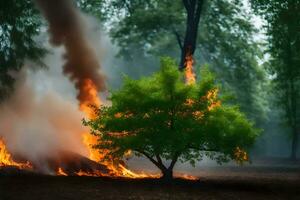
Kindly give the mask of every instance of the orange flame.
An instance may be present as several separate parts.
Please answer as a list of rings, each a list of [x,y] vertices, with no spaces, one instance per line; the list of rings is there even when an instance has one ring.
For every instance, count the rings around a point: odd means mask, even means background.
[[[60,166],[57,171],[57,175],[60,176],[68,176]]]
[[[79,172],[75,173],[77,176],[93,176],[94,177],[105,176],[105,175],[98,171],[94,171],[91,173],[92,172],[87,172],[80,170]]]
[[[196,76],[194,72],[193,66],[194,62],[193,55],[189,52],[188,52],[185,58],[185,76],[186,84],[191,85],[196,83]]]
[[[208,100],[210,104],[208,107],[209,112],[210,111],[217,107],[221,106],[221,101],[217,100],[218,91],[220,91],[217,88],[215,89],[213,89],[209,91],[206,97]]]
[[[95,113],[92,107],[93,106],[99,107],[101,104],[101,102],[98,96],[98,93],[96,85],[95,85],[91,79],[85,79],[85,81],[83,81],[83,87],[80,89],[84,90],[81,92],[84,93],[86,95],[84,100],[81,101],[79,106],[81,111],[82,111],[86,114],[88,118],[92,119],[96,117]]]
[[[235,151],[234,149],[234,154],[236,162],[240,164],[241,164],[245,161],[249,161],[249,158],[247,152],[240,148],[241,147],[236,147]]]
[[[93,119],[97,117],[94,111],[93,106],[98,107],[102,104],[101,103],[99,96],[98,98],[98,93],[96,85],[95,85],[91,79],[86,79],[82,88],[83,92],[86,96],[84,101],[80,102],[80,103],[79,107],[81,111],[85,113],[85,114],[89,119]],[[97,150],[92,147],[97,144],[97,137],[92,135],[89,133],[84,133],[83,136],[83,142],[88,149],[89,153],[89,158],[94,161],[99,162],[103,156]]]
[[[135,179],[152,178],[159,178],[162,176],[159,173],[155,174],[151,174],[144,172],[142,172],[136,173],[128,169],[122,165],[120,163],[119,168],[121,169],[122,175],[122,176]]]
[[[199,179],[199,177],[190,175],[183,173],[176,173],[174,176],[174,177],[187,180],[194,181],[200,180]]]
[[[20,163],[16,162],[13,160],[11,155],[8,151],[3,141],[3,140],[0,139],[0,167],[9,166],[16,167],[20,169],[31,169],[32,167],[30,163],[28,162],[24,163]]]
[[[115,164],[112,162],[103,161],[103,159],[106,155],[108,152],[103,151],[99,152],[98,150],[93,148],[93,146],[97,144],[99,142],[97,137],[92,135],[89,133],[84,133],[83,136],[83,142],[88,149],[89,153],[89,158],[94,161],[99,162],[100,162],[108,167],[107,168],[111,170],[113,176],[118,176],[134,178],[142,177],[146,177],[146,175],[142,175],[136,174],[128,169],[123,165],[119,164]],[[93,108],[93,106],[97,107],[101,106],[101,102],[98,96],[97,86],[93,83],[91,79],[86,79],[82,88],[82,93],[86,94],[85,100],[81,102],[80,102],[79,106],[81,111],[85,113],[86,116],[90,119],[95,119],[97,116]],[[76,173],[79,176],[103,176],[103,174],[96,172],[89,173],[87,172],[80,171]]]

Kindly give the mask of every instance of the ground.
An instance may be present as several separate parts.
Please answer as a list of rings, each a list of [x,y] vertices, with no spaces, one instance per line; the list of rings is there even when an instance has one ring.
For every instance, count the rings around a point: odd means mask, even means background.
[[[219,166],[209,163],[193,168],[178,164],[176,170],[181,172],[185,172],[199,177],[198,181],[192,181],[177,179],[170,183],[164,183],[156,179],[147,179],[139,180],[115,178],[94,177],[58,176],[45,176],[36,174],[20,172],[9,168],[0,168],[0,200],[100,200],[104,199],[119,200],[177,200],[187,200],[191,199],[208,200],[222,199],[227,200],[262,200],[266,199],[279,200],[300,200],[300,161],[294,162],[289,162],[288,160],[276,159],[268,160],[264,159],[262,160],[256,160],[250,164],[241,166],[231,164]],[[139,160],[135,165],[140,164],[140,169],[150,168],[148,164]]]
[[[118,200],[116,199],[125,200],[146,200],[155,199],[159,200],[172,199],[191,199],[212,200],[217,199],[234,200],[243,199],[248,200],[252,199],[259,200],[264,199],[285,200],[289,199],[292,200],[300,199],[300,179],[296,178],[292,179],[282,179],[262,178],[258,177],[254,178],[244,178],[231,176],[221,177],[209,177],[203,178],[197,181],[176,180],[172,183],[163,183],[158,180],[153,179],[143,180],[134,180],[110,178],[84,177],[42,176],[37,175],[13,175],[8,176],[0,176],[0,200],[86,200],[100,200],[105,199]]]

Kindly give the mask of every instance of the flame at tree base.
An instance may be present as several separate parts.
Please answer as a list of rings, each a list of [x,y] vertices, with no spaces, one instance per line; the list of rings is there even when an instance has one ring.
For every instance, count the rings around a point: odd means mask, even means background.
[[[185,58],[185,78],[186,84],[191,85],[196,83],[196,73],[195,75],[193,67],[194,61],[193,56],[190,52],[189,50]]]
[[[133,172],[128,169],[123,165],[118,162],[115,163],[112,158],[112,162],[103,161],[108,152],[100,152],[93,147],[100,142],[97,137],[89,133],[83,133],[83,140],[82,138],[83,144],[87,147],[89,154],[89,159],[104,165],[110,170],[109,176],[123,177],[134,178],[139,178],[152,177],[145,174],[137,174]],[[101,106],[101,102],[98,96],[98,91],[96,86],[91,79],[85,79],[81,88],[81,95],[79,107],[82,112],[90,119],[94,119],[98,116],[94,108],[97,108]],[[106,175],[95,171],[91,173],[82,171],[78,171],[76,175],[83,176],[108,176]]]

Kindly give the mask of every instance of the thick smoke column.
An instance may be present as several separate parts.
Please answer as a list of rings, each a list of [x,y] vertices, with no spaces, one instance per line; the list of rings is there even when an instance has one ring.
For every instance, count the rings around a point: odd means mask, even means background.
[[[97,92],[105,90],[104,76],[99,72],[100,66],[97,60],[96,55],[92,48],[89,45],[84,35],[83,26],[80,15],[72,0],[35,0],[38,6],[45,17],[49,24],[49,30],[51,37],[51,43],[54,45],[64,45],[66,52],[65,56],[66,62],[63,68],[64,73],[69,76],[74,83],[76,88],[79,92],[77,97],[81,105],[89,103],[95,104],[99,104],[99,100],[95,99],[95,92],[89,88],[95,88]]]

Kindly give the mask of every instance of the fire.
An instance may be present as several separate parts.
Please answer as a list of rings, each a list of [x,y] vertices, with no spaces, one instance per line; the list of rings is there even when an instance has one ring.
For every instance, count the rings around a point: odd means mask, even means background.
[[[60,176],[67,176],[67,175],[60,166],[57,171],[57,175]]]
[[[13,160],[11,155],[8,151],[2,139],[0,137],[0,167],[6,166],[10,166],[15,167],[22,169],[28,169],[32,168],[31,164],[29,162],[23,163],[19,163]]]
[[[102,104],[98,96],[97,86],[93,83],[91,79],[86,79],[83,81],[83,85],[81,89],[83,94],[85,95],[84,101],[80,102],[80,103],[79,107],[81,111],[85,113],[86,116],[90,119],[92,119],[96,117],[96,115],[94,111],[93,106],[98,107]],[[83,142],[86,146],[88,148],[89,154],[89,158],[94,161],[95,161],[99,162],[102,157],[97,150],[95,150],[92,146],[97,144],[97,138],[89,133],[84,133],[83,136]]]
[[[103,174],[99,171],[87,172],[80,170],[78,171],[80,172],[74,173],[78,176],[91,176],[95,177],[104,176],[108,176],[104,174]]]
[[[151,174],[143,172],[137,173],[135,173],[131,171],[125,167],[123,165],[119,164],[119,168],[120,168],[122,172],[122,176],[130,178],[138,179],[141,178],[139,179],[148,178],[159,178],[162,176],[159,174]]]
[[[219,107],[221,105],[221,101],[217,100],[218,91],[217,87],[216,89],[213,89],[209,91],[206,97],[208,100],[210,104],[208,107],[209,112],[210,111],[217,107]]]
[[[236,147],[235,151],[234,152],[235,159],[237,163],[241,164],[245,161],[249,161],[249,158],[247,152],[240,148],[241,147]]]
[[[81,89],[83,94],[85,95],[84,99],[79,105],[81,111],[85,113],[85,114],[88,118],[92,119],[96,117],[94,110],[92,107],[93,106],[99,107],[101,104],[101,102],[98,96],[98,91],[96,86],[91,79],[86,79],[83,81],[83,85]]]
[[[106,152],[100,152],[92,147],[99,142],[97,137],[92,135],[89,133],[83,133],[83,142],[87,148],[89,152],[89,158],[94,161],[99,162],[107,166],[107,168],[111,170],[113,176],[118,176],[134,178],[150,177],[144,174],[142,175],[134,173],[127,169],[124,165],[120,164],[114,164],[112,160],[112,162],[102,161],[106,154]],[[96,86],[91,79],[87,79],[83,82],[84,84],[82,87],[82,92],[85,96],[85,101],[80,102],[79,106],[81,111],[85,113],[85,114],[89,119],[93,119],[97,117],[95,111],[93,107],[101,107],[101,102],[98,96],[98,91]],[[96,172],[90,173],[82,171],[75,173],[79,176],[103,176],[103,174]]]
[[[199,177],[194,176],[182,173],[176,173],[174,176],[177,178],[185,179],[186,180],[195,181],[199,180]]]
[[[192,54],[191,54],[189,50],[185,58],[185,74],[186,84],[190,85],[195,84],[196,80],[196,75],[195,75],[193,67],[194,61]]]

